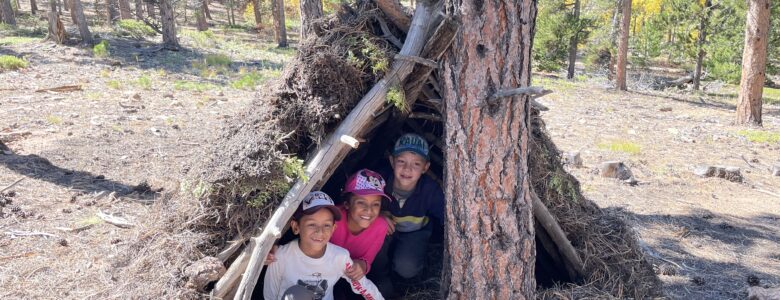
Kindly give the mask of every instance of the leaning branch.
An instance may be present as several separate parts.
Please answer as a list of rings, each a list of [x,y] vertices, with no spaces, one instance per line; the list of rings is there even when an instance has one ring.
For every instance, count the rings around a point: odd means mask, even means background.
[[[533,210],[534,216],[546,231],[554,242],[562,255],[569,265],[573,267],[577,273],[584,276],[584,264],[562,229],[556,220],[535,192],[531,191],[531,195],[533,202]]]

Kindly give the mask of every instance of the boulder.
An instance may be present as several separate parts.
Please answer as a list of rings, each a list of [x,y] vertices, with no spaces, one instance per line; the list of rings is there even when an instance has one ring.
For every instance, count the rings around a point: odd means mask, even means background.
[[[188,278],[187,286],[202,292],[209,283],[217,280],[223,276],[226,271],[226,269],[221,260],[215,257],[208,256],[197,261],[185,269],[185,274]]]
[[[599,171],[602,177],[615,178],[620,180],[629,181],[634,181],[632,172],[628,168],[623,162],[619,161],[608,161],[606,162],[602,162],[600,166]]]
[[[582,159],[579,151],[575,151],[571,152],[567,152],[563,153],[562,158],[562,160],[564,164],[574,168],[581,168],[583,165],[583,161]]]

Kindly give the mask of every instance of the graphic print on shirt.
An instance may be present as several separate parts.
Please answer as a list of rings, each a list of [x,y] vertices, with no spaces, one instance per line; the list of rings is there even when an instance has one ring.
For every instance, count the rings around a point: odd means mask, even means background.
[[[328,285],[327,280],[319,279],[322,275],[319,273],[315,273],[310,276],[318,278],[314,280],[307,280],[299,279],[297,282],[297,286],[301,286],[312,292],[314,300],[322,300],[324,297],[328,289]],[[285,294],[289,291],[295,287],[290,287],[285,293]]]

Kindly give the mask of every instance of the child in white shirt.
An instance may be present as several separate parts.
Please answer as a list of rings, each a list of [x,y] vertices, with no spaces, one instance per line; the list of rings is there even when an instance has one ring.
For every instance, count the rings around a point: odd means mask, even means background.
[[[341,218],[340,212],[328,195],[322,192],[312,192],[304,198],[303,202],[294,215],[291,224],[291,229],[299,238],[274,250],[265,261],[270,263],[264,281],[263,292],[265,300],[294,299],[333,300],[333,286],[340,277],[349,281],[354,292],[361,295],[366,299],[384,299],[374,284],[365,277],[356,281],[351,280],[346,277],[345,272],[353,263],[347,250],[328,242],[336,226],[335,222]]]

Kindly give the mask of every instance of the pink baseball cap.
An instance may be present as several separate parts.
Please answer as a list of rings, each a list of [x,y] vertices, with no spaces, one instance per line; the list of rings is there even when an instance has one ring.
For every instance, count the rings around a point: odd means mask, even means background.
[[[380,195],[392,201],[392,198],[385,194],[384,190],[386,183],[382,176],[378,173],[367,169],[361,169],[348,178],[343,192],[344,194],[349,193],[366,196],[369,195]]]

